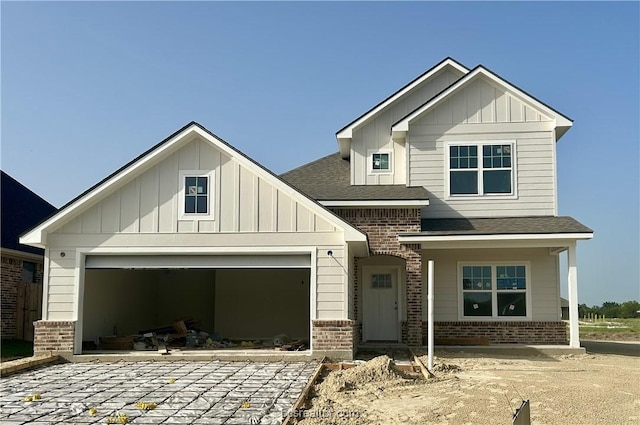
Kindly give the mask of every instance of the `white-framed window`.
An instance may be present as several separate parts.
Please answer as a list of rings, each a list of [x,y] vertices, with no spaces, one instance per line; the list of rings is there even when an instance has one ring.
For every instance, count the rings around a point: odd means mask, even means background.
[[[488,319],[529,319],[531,315],[531,294],[530,263],[525,261],[518,262],[462,262],[458,264],[458,277],[457,282],[460,301],[460,318],[465,319],[483,320]]]
[[[196,219],[204,217],[212,220],[213,196],[213,183],[214,171],[192,170],[184,170],[180,172],[179,185],[180,190],[179,194],[180,214],[183,219]]]
[[[516,196],[515,141],[487,141],[485,142],[456,142],[447,144],[447,167],[448,195],[452,197],[477,196]]]
[[[368,151],[369,173],[374,174],[388,174],[393,172],[393,156],[392,151],[382,150],[377,151]]]

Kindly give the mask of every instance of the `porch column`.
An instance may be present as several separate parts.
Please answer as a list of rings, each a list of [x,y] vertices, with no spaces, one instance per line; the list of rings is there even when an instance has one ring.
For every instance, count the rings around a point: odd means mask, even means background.
[[[404,246],[408,249],[408,254],[406,258],[406,266],[407,318],[407,343],[411,346],[422,346],[422,269],[421,248],[421,244],[409,244]]]
[[[573,241],[568,248],[568,291],[569,311],[570,333],[570,341],[569,345],[573,348],[580,348],[579,331],[578,298],[577,287],[577,272],[576,249],[576,241]]]

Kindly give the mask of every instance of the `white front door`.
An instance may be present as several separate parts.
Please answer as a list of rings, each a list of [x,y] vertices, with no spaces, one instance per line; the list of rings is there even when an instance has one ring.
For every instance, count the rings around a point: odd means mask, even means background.
[[[363,341],[398,341],[398,330],[399,326],[398,315],[398,269],[391,267],[368,267],[363,270]]]

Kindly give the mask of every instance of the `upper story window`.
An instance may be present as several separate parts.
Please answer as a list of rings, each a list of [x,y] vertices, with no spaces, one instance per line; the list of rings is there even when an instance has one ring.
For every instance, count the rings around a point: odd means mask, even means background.
[[[514,195],[514,160],[513,143],[500,143],[490,142],[486,143],[452,144],[448,146],[449,166],[449,195],[453,196],[462,195]]]
[[[211,216],[212,198],[211,188],[212,189],[213,172],[207,171],[196,171],[182,171],[180,174],[180,191],[181,215],[185,218],[192,218],[202,216]]]
[[[369,154],[370,160],[369,158],[370,163],[369,172],[372,173],[392,173],[392,152],[388,151],[370,151]]]

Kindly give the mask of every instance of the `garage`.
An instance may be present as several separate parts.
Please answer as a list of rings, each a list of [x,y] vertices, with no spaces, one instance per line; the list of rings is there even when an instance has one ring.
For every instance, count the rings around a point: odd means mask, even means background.
[[[114,346],[104,347],[103,341],[112,337],[135,339],[146,331],[167,327],[178,321],[186,321],[191,331],[207,333],[213,341],[224,342],[224,346],[215,348],[248,348],[241,343],[251,341],[256,348],[273,349],[274,336],[285,334],[292,341],[301,341],[308,350],[310,338],[310,306],[311,262],[310,255],[287,255],[87,255],[85,260],[82,323],[83,351],[112,351]],[[185,338],[176,338],[170,345],[177,349],[212,349],[203,341],[209,338],[203,337],[198,344],[185,344]],[[131,350],[126,341],[117,348]]]

